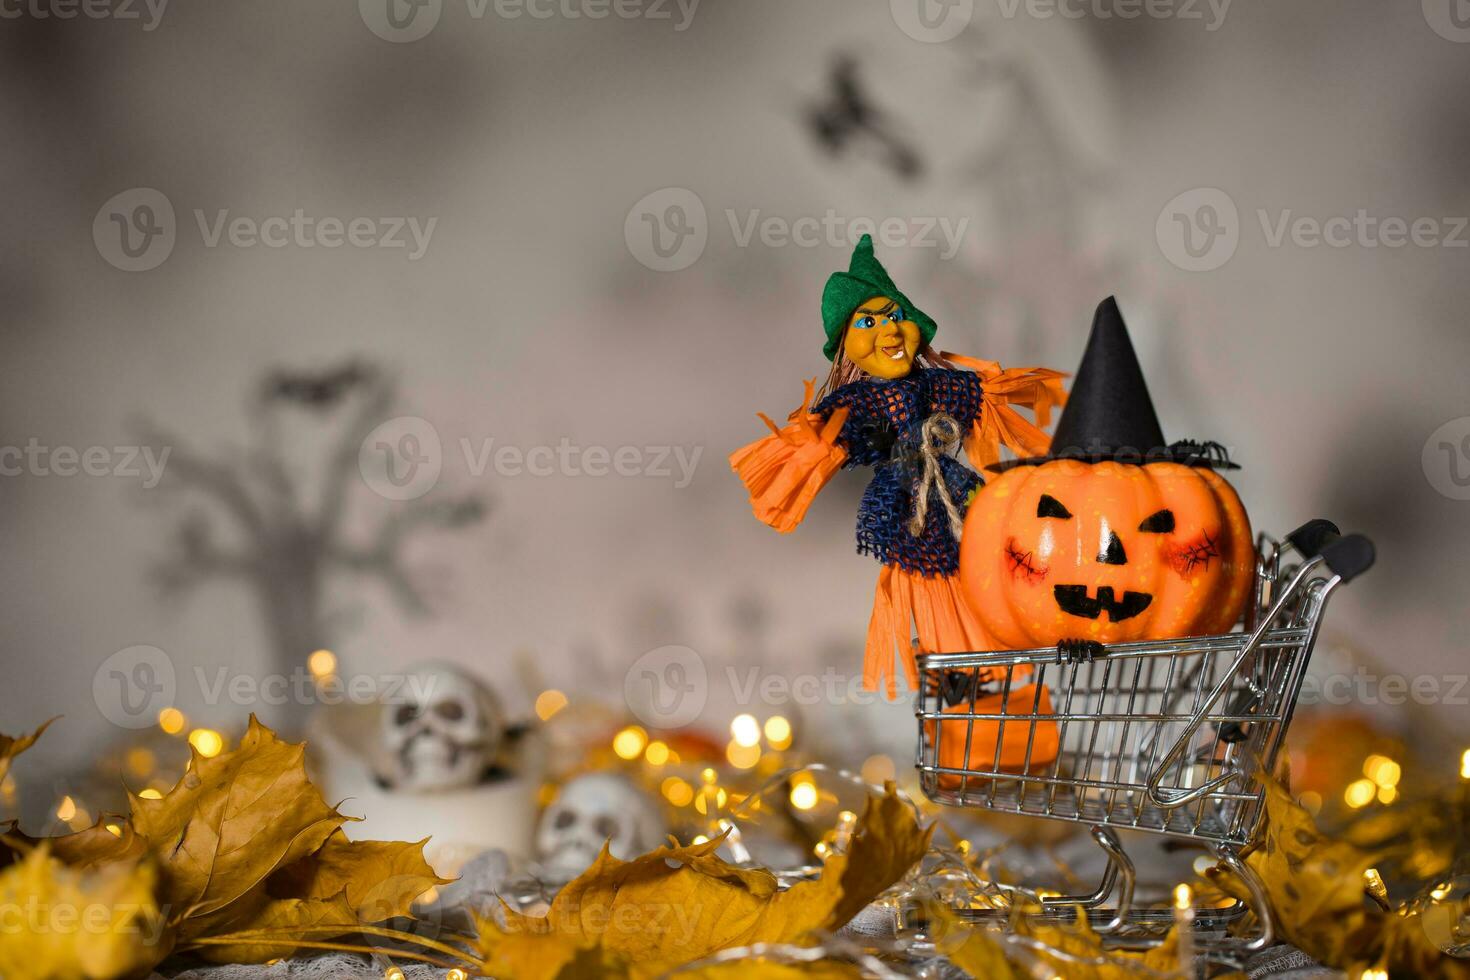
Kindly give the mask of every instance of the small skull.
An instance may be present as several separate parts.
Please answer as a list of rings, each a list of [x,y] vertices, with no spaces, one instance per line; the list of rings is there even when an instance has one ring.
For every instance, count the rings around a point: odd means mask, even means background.
[[[537,856],[548,879],[569,880],[587,869],[597,857],[606,841],[613,856],[625,860],[650,851],[660,844],[666,831],[661,813],[645,795],[624,778],[606,773],[592,773],[575,778],[563,786],[556,800],[543,814],[538,826],[536,841]]]
[[[416,792],[446,790],[475,785],[493,768],[505,740],[506,726],[499,700],[490,688],[455,666],[435,663],[415,669],[400,690],[400,697],[382,706],[381,735],[387,766],[384,780],[392,789]]]

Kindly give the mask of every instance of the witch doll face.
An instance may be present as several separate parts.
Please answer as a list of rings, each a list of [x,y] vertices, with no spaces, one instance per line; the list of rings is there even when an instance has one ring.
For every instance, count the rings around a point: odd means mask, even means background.
[[[888,380],[906,377],[913,369],[915,357],[921,344],[920,326],[908,318],[901,305],[891,298],[879,296],[862,303],[849,319],[843,343],[843,354],[867,374],[876,378]]]

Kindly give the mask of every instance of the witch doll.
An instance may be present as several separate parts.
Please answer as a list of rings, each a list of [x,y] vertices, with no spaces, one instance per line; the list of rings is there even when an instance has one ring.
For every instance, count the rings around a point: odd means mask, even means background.
[[[961,529],[970,498],[983,481],[976,471],[999,461],[1000,443],[1022,456],[1045,454],[1050,442],[1044,431],[1053,408],[1064,403],[1060,372],[1039,368],[1001,370],[999,364],[932,350],[937,323],[908,300],[875,257],[870,236],[861,237],[846,271],[832,274],[821,298],[826,357],[833,365],[819,390],[815,378],[805,383],[805,398],[783,428],[761,414],[771,434],[733,453],[729,462],[748,490],[756,518],[785,534],[797,527],[817,493],[841,467],[869,466],[875,471],[858,508],[856,549],[882,563],[865,645],[864,687],[896,696],[894,656],[897,651],[910,687],[918,688],[913,635],[920,653],[989,650],[989,638],[965,603],[957,578]],[[951,454],[962,441],[973,470]],[[1013,406],[1031,408],[1037,422],[1028,422]]]

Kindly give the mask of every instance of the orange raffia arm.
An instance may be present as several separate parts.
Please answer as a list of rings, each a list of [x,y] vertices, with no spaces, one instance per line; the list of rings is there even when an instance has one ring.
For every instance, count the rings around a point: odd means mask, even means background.
[[[835,442],[848,415],[848,408],[837,408],[825,422],[821,416],[809,413],[816,379],[805,382],[805,396],[800,408],[792,414],[790,423],[781,429],[765,414],[758,415],[771,430],[771,434],[732,453],[729,459],[732,468],[748,490],[755,517],[782,533],[792,532],[804,517],[811,502],[847,458],[847,451]]]
[[[1049,448],[1051,438],[1041,429],[1050,424],[1052,410],[1065,404],[1066,395],[1061,385],[1065,373],[1043,368],[1002,369],[998,363],[945,352],[940,356],[956,365],[974,370],[982,379],[982,407],[965,442],[966,451],[972,464],[980,471],[1000,460],[999,446],[1003,444],[1022,457],[1045,455]],[[1013,406],[1028,408],[1034,413],[1035,423],[1028,422]]]

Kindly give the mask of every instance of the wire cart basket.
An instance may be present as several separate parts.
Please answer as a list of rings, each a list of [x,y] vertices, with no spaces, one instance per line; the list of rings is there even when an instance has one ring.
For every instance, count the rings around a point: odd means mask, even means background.
[[[1049,914],[1062,915],[1082,905],[1098,932],[1120,943],[1145,945],[1160,940],[1174,919],[1171,910],[1133,908],[1135,872],[1113,829],[1149,832],[1204,845],[1244,883],[1251,900],[1223,909],[1196,909],[1200,947],[1249,954],[1273,943],[1274,926],[1262,884],[1241,858],[1261,828],[1265,787],[1255,774],[1273,770],[1296,704],[1326,603],[1335,589],[1373,565],[1374,545],[1360,534],[1343,536],[1331,522],[1314,519],[1279,543],[1263,534],[1258,540],[1254,597],[1241,630],[1227,634],[1111,645],[1086,662],[1059,648],[920,655],[917,765],[924,794],[938,803],[1087,824],[1110,861],[1095,892],[1045,899]],[[1255,936],[1226,939],[1223,929],[1249,912],[1255,914]],[[974,919],[1002,913],[960,910]]]

